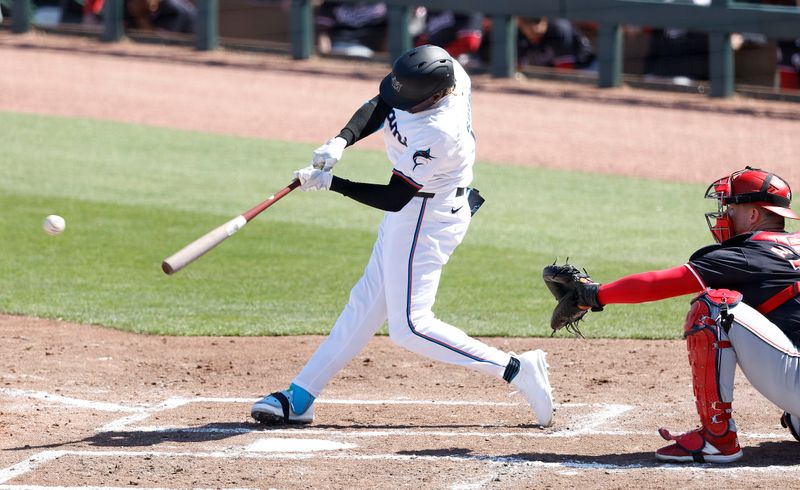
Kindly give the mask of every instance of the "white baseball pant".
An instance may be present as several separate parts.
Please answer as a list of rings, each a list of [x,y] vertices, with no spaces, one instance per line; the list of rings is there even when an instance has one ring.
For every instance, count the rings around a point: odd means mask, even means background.
[[[732,355],[724,353],[720,367],[720,380],[728,379],[729,387],[724,387],[726,391],[730,389],[732,395],[733,377],[737,362],[745,376],[755,389],[778,407],[794,415],[800,415],[800,353],[787,336],[774,324],[756,310],[744,303],[740,303],[729,311],[733,316],[733,321],[727,335],[734,349],[723,349],[723,351],[733,351]]]
[[[390,338],[399,345],[411,351],[435,360],[463,366],[501,378],[510,359],[510,355],[470,337],[459,329],[436,318],[432,310],[443,267],[466,233],[471,217],[466,195],[458,196],[452,193],[431,197],[414,197],[400,212],[387,212],[380,225],[373,251],[363,275],[351,291],[349,301],[324,342],[320,345],[293,382],[316,397],[320,394],[330,379],[358,354],[387,319]]]

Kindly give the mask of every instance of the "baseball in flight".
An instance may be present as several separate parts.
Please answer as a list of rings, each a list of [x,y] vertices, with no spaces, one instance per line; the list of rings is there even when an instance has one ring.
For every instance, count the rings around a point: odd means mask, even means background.
[[[66,226],[64,218],[60,216],[56,215],[50,215],[45,218],[42,226],[45,232],[51,235],[57,235],[63,232]]]

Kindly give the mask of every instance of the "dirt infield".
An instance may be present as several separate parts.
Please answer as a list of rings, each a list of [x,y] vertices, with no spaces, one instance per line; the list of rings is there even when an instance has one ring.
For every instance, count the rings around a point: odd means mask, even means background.
[[[483,339],[497,348],[520,351],[541,347],[548,351],[557,406],[555,425],[544,430],[533,424],[531,414],[519,395],[510,396],[506,385],[460,368],[437,364],[406,353],[379,336],[335,378],[317,406],[316,424],[302,428],[263,428],[248,419],[249,406],[262,392],[287,384],[322,337],[186,338],[143,336],[96,327],[0,315],[0,355],[3,375],[0,387],[0,486],[64,486],[248,488],[400,488],[573,488],[668,487],[777,488],[798,477],[797,445],[778,424],[780,412],[755,393],[745,380],[737,379],[737,416],[746,458],[726,469],[656,465],[651,452],[663,443],[654,430],[661,424],[680,431],[695,423],[682,341],[582,341],[575,339]]]
[[[538,347],[548,351],[557,406],[555,426],[545,429],[534,425],[528,407],[503,384],[458,367],[437,364],[394,347],[386,337],[378,337],[332,381],[318,405],[316,423],[305,428],[263,428],[248,418],[249,405],[261,394],[287,385],[322,337],[198,338],[143,336],[103,328],[0,314],[0,488],[85,487],[188,488],[676,488],[782,488],[798,480],[800,447],[778,423],[780,412],[737,376],[735,411],[746,458],[727,467],[658,465],[651,453],[663,443],[655,431],[662,425],[679,432],[697,424],[684,345],[681,341],[624,341],[557,339],[483,339],[497,348],[519,352]],[[311,143],[326,141],[365,96],[372,93],[385,67],[327,61],[292,62],[278,56],[222,52],[197,54],[185,48],[123,44],[108,46],[85,39],[0,33],[0,110],[88,117]],[[647,93],[540,82],[501,81],[476,76],[474,110],[481,160],[569,168],[691,181],[707,181],[746,163],[762,163],[793,182],[800,181],[797,153],[798,105],[742,100],[714,101],[699,97]],[[381,142],[371,137],[364,145],[377,149]]]

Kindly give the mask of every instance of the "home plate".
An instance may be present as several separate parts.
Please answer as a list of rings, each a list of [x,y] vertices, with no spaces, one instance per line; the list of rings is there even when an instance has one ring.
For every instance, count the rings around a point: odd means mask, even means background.
[[[312,439],[267,438],[263,438],[253,443],[245,448],[246,451],[259,452],[309,452],[335,450],[348,449],[357,447],[357,445],[348,443],[342,443],[328,440]]]

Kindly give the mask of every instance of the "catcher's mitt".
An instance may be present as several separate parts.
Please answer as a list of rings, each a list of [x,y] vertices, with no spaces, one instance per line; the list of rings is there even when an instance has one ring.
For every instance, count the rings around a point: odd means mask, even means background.
[[[597,296],[600,284],[591,279],[586,270],[582,271],[568,263],[559,266],[554,263],[545,267],[543,271],[543,279],[546,285],[558,302],[551,316],[551,327],[554,333],[558,330],[563,328],[579,337],[583,337],[577,323],[584,317],[589,310],[596,311],[602,311],[603,307],[598,301]]]

